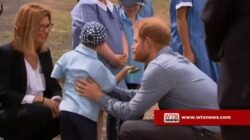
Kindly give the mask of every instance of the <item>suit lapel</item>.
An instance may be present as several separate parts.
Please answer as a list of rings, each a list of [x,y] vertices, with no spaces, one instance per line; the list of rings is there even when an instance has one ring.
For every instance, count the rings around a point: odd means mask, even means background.
[[[27,83],[27,75],[26,68],[23,55],[19,53],[17,53],[17,59],[16,59],[18,62],[17,61],[18,65],[16,66],[20,67],[16,69],[17,73],[19,73],[20,80],[19,84],[20,82],[20,87],[23,92],[24,90],[24,93],[26,93]]]

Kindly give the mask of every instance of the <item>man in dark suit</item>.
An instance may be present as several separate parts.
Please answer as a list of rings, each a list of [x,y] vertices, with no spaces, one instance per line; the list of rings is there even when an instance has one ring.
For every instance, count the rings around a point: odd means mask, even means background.
[[[211,58],[215,61],[221,62],[221,70],[220,79],[218,84],[218,88],[219,100],[220,109],[250,109],[250,64],[249,66],[250,43],[249,39],[250,33],[250,0],[208,0],[208,1],[203,14],[203,18],[205,23],[206,35],[206,42],[208,47],[208,51]],[[224,140],[249,140],[250,138],[249,131],[250,133],[250,126],[222,126],[221,130]]]

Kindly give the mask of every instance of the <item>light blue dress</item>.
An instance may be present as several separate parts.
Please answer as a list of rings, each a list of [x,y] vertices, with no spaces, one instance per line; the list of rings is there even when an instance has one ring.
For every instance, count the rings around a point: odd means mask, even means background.
[[[170,6],[171,28],[171,33],[172,41],[171,45],[174,51],[176,51],[182,54],[183,54],[183,50],[177,27],[177,17],[176,13],[177,9],[181,8],[182,7],[189,7],[187,18],[189,34],[190,42],[191,46],[196,58],[195,63],[195,64],[199,69],[205,73],[216,82],[217,82],[219,74],[218,70],[218,65],[209,59],[205,43],[205,35],[204,26],[201,18],[201,14],[203,9],[206,2],[206,0],[171,0],[170,2]]]
[[[81,44],[73,50],[66,53],[59,59],[54,68],[52,72],[51,77],[58,79],[65,79],[64,83],[63,92],[63,99],[60,104],[60,111],[66,111],[78,114],[84,116],[89,119],[93,121],[97,122],[100,109],[100,106],[95,102],[87,98],[80,96],[75,89],[75,81],[82,78],[85,79],[90,78],[96,81],[101,88],[104,92],[108,92],[112,91],[116,84],[115,76],[104,66],[102,62],[98,60],[96,51],[85,46]]]
[[[134,37],[133,24],[129,18],[127,18],[125,14],[123,9],[121,7],[119,14],[120,14],[121,20],[124,30],[124,32],[126,36],[128,42],[129,48],[129,59],[128,64],[131,65],[135,66],[141,69],[139,72],[131,74],[129,74],[125,77],[125,81],[130,84],[139,84],[141,83],[142,75],[143,77],[144,67],[145,67],[144,63],[143,63],[136,61],[133,60],[133,54],[132,50],[133,42]],[[141,18],[138,14],[137,16],[137,20],[140,20]]]
[[[144,6],[142,8],[139,12],[139,15],[142,17],[152,17],[154,14],[152,2],[152,0],[145,0]]]
[[[74,8],[71,13],[72,19],[73,44],[73,48],[75,48],[79,43],[79,38],[81,30],[81,27],[87,22],[94,21],[98,22],[102,24],[106,27],[107,35],[108,36],[106,42],[114,53],[117,54],[123,54],[122,39],[122,30],[123,30],[118,11],[116,7],[110,2],[108,2],[108,6],[100,4],[100,2],[96,0],[81,0]],[[104,64],[108,69],[110,69],[113,74],[117,74],[122,68],[120,67],[116,67],[109,64],[104,58],[99,55],[98,56],[98,57]],[[125,81],[123,79],[118,85],[122,87],[126,87]]]

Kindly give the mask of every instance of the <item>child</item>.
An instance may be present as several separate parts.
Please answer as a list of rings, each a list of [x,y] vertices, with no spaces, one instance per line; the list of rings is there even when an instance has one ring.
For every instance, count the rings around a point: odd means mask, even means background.
[[[140,87],[140,85],[145,66],[144,63],[143,63],[136,61],[133,60],[133,56],[132,48],[134,41],[133,42],[134,39],[133,26],[136,21],[142,19],[138,14],[145,1],[143,0],[120,0],[121,8],[119,13],[125,34],[128,42],[129,48],[129,59],[128,64],[131,65],[135,66],[140,69],[140,71],[134,74],[127,75],[125,79],[127,85],[129,89],[136,89]]]
[[[174,51],[178,52],[184,56],[189,60],[195,64],[200,70],[206,74],[216,82],[217,82],[219,74],[219,68],[217,64],[212,61],[209,57],[207,53],[207,48],[205,42],[205,34],[203,22],[201,18],[201,13],[206,2],[206,0],[171,0],[170,3],[171,30],[172,41],[172,45],[171,45]]]
[[[144,5],[140,10],[139,15],[144,18],[149,17],[155,16],[154,15],[154,11],[153,7],[152,0],[144,0]]]
[[[107,38],[104,45],[98,47],[97,52],[99,60],[103,62],[106,67],[114,74],[117,74],[121,70],[123,66],[127,64],[128,58],[128,47],[126,38],[123,31],[123,28],[120,21],[118,10],[114,4],[109,0],[80,0],[73,9],[71,13],[72,19],[72,27],[73,39],[72,37],[73,49],[79,44],[79,37],[81,30],[82,26],[87,22],[96,21],[104,25],[106,29],[107,33]],[[116,132],[120,131],[116,128],[120,128],[115,124],[119,123],[117,119],[108,114],[107,119],[106,125],[107,139],[110,140],[116,140],[118,136]],[[122,88],[127,88],[125,81],[126,80],[123,80],[117,85]]]
[[[97,140],[97,122],[100,109],[99,105],[93,101],[86,98],[80,96],[75,89],[75,80],[83,78],[91,78],[97,82],[101,87],[104,92],[109,92],[115,87],[116,83],[120,81],[126,74],[131,68],[131,66],[126,66],[115,76],[106,68],[102,62],[98,60],[97,55],[96,49],[105,42],[106,33],[105,28],[103,25],[97,22],[87,22],[82,28],[80,38],[80,44],[73,50],[63,55],[57,62],[51,75],[54,78],[59,79],[57,80],[65,79],[64,86],[64,95],[60,105],[61,136],[63,140],[73,140],[71,139],[80,140]]]

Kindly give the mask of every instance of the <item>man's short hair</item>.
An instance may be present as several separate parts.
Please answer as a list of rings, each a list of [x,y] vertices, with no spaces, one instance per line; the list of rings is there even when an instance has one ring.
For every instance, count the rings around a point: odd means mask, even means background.
[[[170,30],[166,23],[164,23],[161,19],[154,17],[149,17],[151,18],[147,18],[137,21],[134,26],[135,30],[137,30],[140,38],[143,40],[147,37],[148,37],[154,41],[156,43],[164,46],[169,44],[170,40]]]

